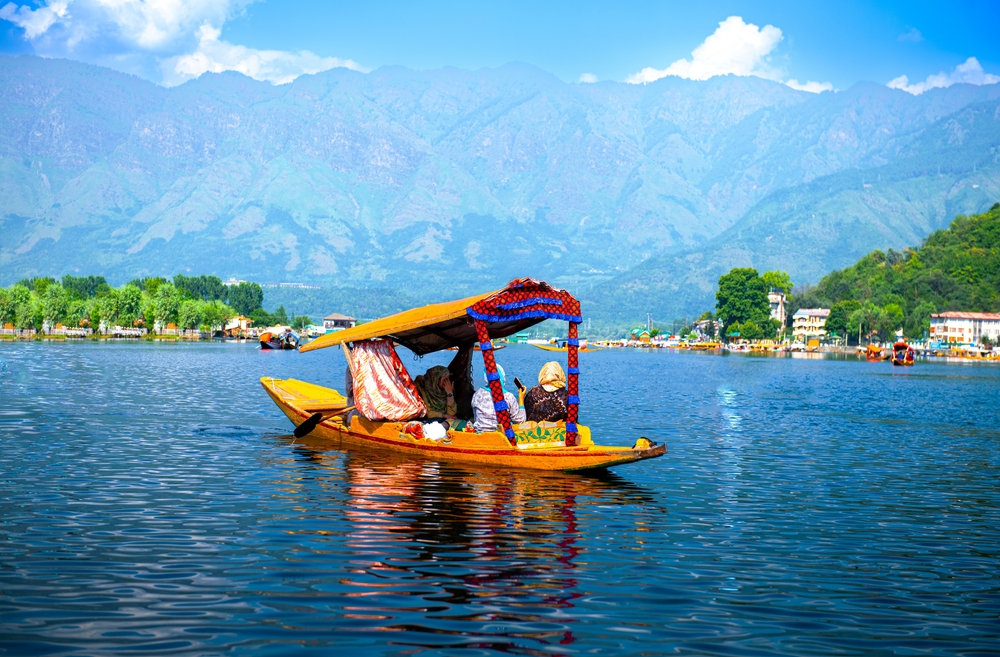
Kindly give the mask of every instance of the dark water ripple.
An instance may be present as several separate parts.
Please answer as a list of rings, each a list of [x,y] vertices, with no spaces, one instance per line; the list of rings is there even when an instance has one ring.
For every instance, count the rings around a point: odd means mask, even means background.
[[[337,386],[343,371],[342,355],[265,353],[242,345],[39,344],[0,344],[0,655],[326,654],[335,649],[361,654],[481,654],[938,655],[997,655],[1000,608],[1000,370],[987,366],[923,364],[906,371],[859,362],[608,351],[582,356],[584,416],[602,442],[628,445],[641,434],[669,443],[669,456],[597,477],[471,468],[342,450],[312,439],[292,440],[289,427],[256,383],[261,375],[292,376]],[[513,346],[498,355],[510,371],[530,381],[547,354]],[[440,362],[428,356],[416,369]]]

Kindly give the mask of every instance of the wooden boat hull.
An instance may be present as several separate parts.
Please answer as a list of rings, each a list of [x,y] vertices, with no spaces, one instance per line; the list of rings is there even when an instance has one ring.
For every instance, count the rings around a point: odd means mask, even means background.
[[[569,348],[565,347],[556,347],[548,345],[533,345],[538,348],[546,351],[559,352],[567,352]],[[600,351],[602,348],[597,348],[593,349],[586,347],[578,348],[578,352],[593,352]]]
[[[579,424],[580,445],[571,447],[553,446],[522,448],[513,447],[500,432],[471,433],[450,431],[443,441],[434,441],[416,437],[403,431],[406,422],[374,422],[355,415],[347,426],[343,413],[320,422],[309,436],[327,439],[347,448],[388,450],[417,457],[494,466],[559,471],[577,471],[601,469],[661,456],[666,453],[666,445],[638,448],[598,446],[591,441],[589,428]],[[267,393],[296,427],[318,411],[328,415],[344,408],[347,401],[334,390],[292,379],[282,380],[263,376],[261,383]]]

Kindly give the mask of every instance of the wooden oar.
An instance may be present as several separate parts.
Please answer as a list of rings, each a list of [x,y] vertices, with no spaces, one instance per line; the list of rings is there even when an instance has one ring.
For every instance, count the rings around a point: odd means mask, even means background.
[[[305,436],[312,432],[320,422],[327,420],[355,409],[355,406],[349,406],[324,416],[320,411],[313,414],[302,423],[294,430],[293,434],[297,439]]]

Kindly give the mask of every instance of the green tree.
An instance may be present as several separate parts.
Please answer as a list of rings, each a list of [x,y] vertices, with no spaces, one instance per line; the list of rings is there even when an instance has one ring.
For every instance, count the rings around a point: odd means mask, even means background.
[[[286,311],[283,305],[277,308],[271,316],[274,321],[274,324],[287,325],[289,321]]]
[[[180,302],[178,312],[178,326],[184,329],[196,329],[202,322],[202,311],[201,313],[202,302],[192,299],[187,299]]]
[[[924,301],[917,306],[913,311],[908,314],[904,326],[904,334],[908,337],[916,339],[922,339],[927,332],[929,332],[931,315],[938,311],[934,303],[930,301]]]
[[[12,303],[14,307],[14,323],[16,328],[21,329],[35,328],[36,324],[36,304],[31,291],[26,285],[19,283],[10,288],[10,294]]]
[[[250,316],[253,311],[262,307],[263,297],[263,291],[260,285],[254,282],[242,282],[229,288],[228,297],[229,304],[240,314],[246,316]]]
[[[882,313],[881,309],[870,302],[867,302],[851,313],[848,318],[847,329],[851,335],[859,334],[863,337],[872,335],[877,329]]]
[[[180,294],[174,286],[167,282],[158,286],[153,298],[153,312],[155,321],[162,327],[166,327],[167,324],[173,322],[178,324],[178,314],[180,310],[181,300]]]
[[[740,337],[747,340],[758,340],[765,337],[764,330],[755,322],[751,320],[747,320],[739,325]]]
[[[791,294],[793,287],[793,283],[790,277],[786,272],[780,271],[768,271],[761,275],[761,277],[769,290],[779,290],[785,293],[787,299],[791,300]]]
[[[107,286],[107,282],[103,276],[96,276],[76,277],[68,274],[63,276],[62,281],[63,288],[67,290],[71,298],[87,299],[96,296],[98,287],[101,286]]]
[[[236,315],[235,311],[230,307],[218,300],[213,300],[202,305],[202,326],[209,331],[221,330],[230,319]]]
[[[10,292],[4,288],[0,288],[0,328],[3,328],[7,323],[14,324],[16,317],[16,305]]]
[[[254,326],[260,328],[271,326],[278,322],[273,321],[271,314],[261,308],[258,308],[250,312],[249,316],[252,321]]]
[[[770,316],[770,308],[767,285],[754,268],[736,268],[719,278],[719,288],[716,294],[717,302],[717,316],[726,328],[728,334],[730,326],[750,321],[760,326]]]
[[[120,301],[118,309],[118,315],[119,325],[126,327],[133,327],[143,315],[143,301],[142,292],[136,285],[128,284],[119,289]]]
[[[47,286],[44,293],[41,296],[41,302],[44,321],[48,323],[50,327],[65,320],[68,307],[68,295],[62,286],[56,283]]]
[[[224,301],[227,297],[229,290],[217,276],[186,276],[182,274],[176,274],[173,281],[175,287],[181,292],[183,297],[198,299],[205,301],[219,300]]]
[[[832,305],[829,316],[827,318],[824,327],[829,333],[844,336],[849,334],[848,329],[848,319],[851,313],[862,306],[859,302],[852,300],[848,300],[838,302]]]
[[[93,302],[88,299],[70,298],[67,304],[66,318],[65,322],[67,326],[79,327],[89,316],[90,307]],[[67,291],[67,297],[72,296]]]
[[[902,309],[898,304],[890,303],[881,309],[878,319],[877,329],[879,334],[883,341],[890,341],[895,337],[895,333],[903,326],[904,318],[904,314]]]

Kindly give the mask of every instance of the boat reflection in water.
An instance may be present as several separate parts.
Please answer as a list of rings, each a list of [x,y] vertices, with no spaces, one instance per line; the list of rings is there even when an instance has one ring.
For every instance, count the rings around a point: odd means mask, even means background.
[[[648,508],[648,517],[664,514],[647,491],[609,472],[593,475],[472,467],[382,453],[367,455],[338,451],[326,440],[296,442],[295,456],[331,476],[327,484],[337,499],[328,503],[347,524],[338,531],[297,529],[297,558],[310,559],[335,551],[344,553],[345,571],[332,598],[340,607],[323,606],[357,631],[396,632],[388,640],[393,644],[428,648],[522,650],[531,644],[540,650],[574,643],[574,602],[585,594],[578,580],[578,564],[585,552],[577,515],[585,512],[577,501],[586,497],[587,508],[628,505]],[[648,531],[648,524],[638,520],[632,531]]]

